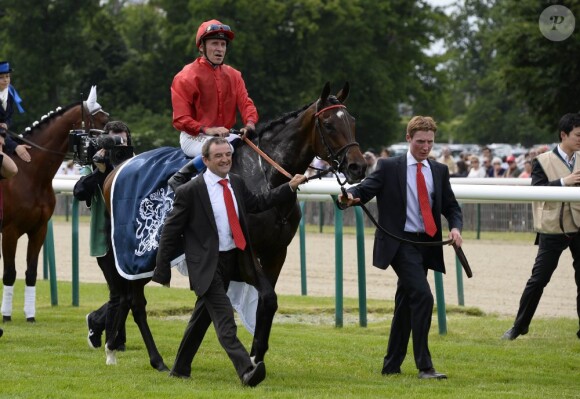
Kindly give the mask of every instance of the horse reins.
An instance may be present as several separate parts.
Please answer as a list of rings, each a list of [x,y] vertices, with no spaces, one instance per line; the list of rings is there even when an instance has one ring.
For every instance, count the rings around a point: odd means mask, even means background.
[[[4,130],[11,136],[19,141],[21,141],[26,144],[38,149],[42,151],[53,153],[59,155],[66,155],[66,153],[61,152],[50,149],[39,145],[29,140],[10,130],[6,129]]]

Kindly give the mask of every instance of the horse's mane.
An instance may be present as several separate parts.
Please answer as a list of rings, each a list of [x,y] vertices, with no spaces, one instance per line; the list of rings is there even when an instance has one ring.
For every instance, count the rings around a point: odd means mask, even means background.
[[[263,125],[258,127],[258,135],[260,138],[267,132],[271,131],[274,133],[276,133],[283,129],[285,126],[296,118],[305,110],[311,106],[315,102],[311,102],[298,110],[287,113],[276,119],[268,122]],[[327,100],[332,104],[340,104],[340,101],[334,95],[330,95]]]
[[[46,114],[42,116],[40,122],[36,121],[30,126],[26,128],[24,132],[24,136],[32,135],[34,131],[41,129],[53,119],[63,114],[72,108],[77,106],[81,103],[79,102],[68,105],[63,108],[58,106],[55,111],[50,111]]]
[[[310,103],[298,110],[287,113],[276,119],[268,122],[258,128],[258,135],[261,139],[264,133],[271,131],[275,133],[281,130],[291,121],[297,118],[297,116],[313,104]]]

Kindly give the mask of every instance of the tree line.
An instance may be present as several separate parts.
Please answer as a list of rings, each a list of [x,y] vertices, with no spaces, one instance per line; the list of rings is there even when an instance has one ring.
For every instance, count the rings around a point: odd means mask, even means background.
[[[436,140],[475,143],[506,142],[526,144],[557,141],[554,125],[563,113],[580,111],[580,91],[577,55],[580,49],[580,33],[560,42],[548,41],[538,30],[538,16],[552,2],[533,0],[460,0],[448,13],[423,1],[391,0],[161,0],[139,1],[115,0],[2,0],[0,11],[0,58],[11,61],[13,84],[20,91],[27,113],[15,116],[15,129],[23,129],[49,110],[85,99],[91,85],[97,85],[99,102],[115,119],[122,119],[131,126],[138,152],[165,145],[178,146],[178,135],[171,123],[170,86],[174,75],[197,56],[195,37],[200,22],[215,18],[231,26],[236,34],[225,61],[241,71],[263,123],[315,101],[327,80],[336,92],[348,80],[351,85],[348,111],[357,118],[357,139],[363,148],[378,148],[404,140],[404,127],[411,114],[433,115],[441,126]],[[580,15],[580,0],[559,2]],[[435,42],[444,43],[444,52],[433,53],[429,50]]]

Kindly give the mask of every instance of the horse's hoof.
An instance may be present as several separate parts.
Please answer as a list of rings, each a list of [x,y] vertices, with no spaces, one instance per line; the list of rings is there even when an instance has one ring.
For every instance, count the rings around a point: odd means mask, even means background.
[[[117,363],[116,354],[114,350],[110,350],[107,345],[105,345],[106,363],[106,365],[116,365]]]
[[[3,315],[3,322],[11,322],[12,320],[11,316],[7,316]]]
[[[170,370],[162,361],[161,363],[157,365],[158,366],[152,364],[153,368],[160,372],[169,372]]]
[[[29,323],[36,323],[35,317],[30,317],[25,320]]]

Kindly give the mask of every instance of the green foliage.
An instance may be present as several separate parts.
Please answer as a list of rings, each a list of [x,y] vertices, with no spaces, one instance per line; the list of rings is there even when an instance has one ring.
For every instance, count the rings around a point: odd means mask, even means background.
[[[127,352],[119,353],[117,366],[105,366],[104,349],[90,350],[86,342],[85,314],[101,305],[107,294],[106,284],[80,284],[81,307],[70,306],[71,283],[58,283],[60,306],[50,307],[49,281],[39,281],[37,291],[38,301],[37,324],[26,323],[22,315],[14,314],[12,323],[3,323],[4,336],[0,338],[1,398],[141,398],[256,398],[386,398],[411,397],[420,399],[447,398],[576,398],[579,391],[580,353],[576,336],[577,320],[560,318],[535,319],[529,334],[507,343],[499,338],[513,320],[491,316],[448,313],[448,334],[443,336],[437,334],[437,319],[433,324],[429,341],[436,368],[450,376],[447,381],[418,381],[410,345],[400,376],[386,377],[380,374],[390,326],[392,301],[369,301],[373,319],[365,329],[356,325],[357,299],[345,299],[345,324],[345,328],[334,328],[332,316],[333,298],[283,296],[279,298],[280,311],[274,322],[266,363],[267,379],[255,389],[242,387],[227,356],[217,340],[212,326],[192,364],[192,380],[176,380],[151,368],[138,330],[130,316],[127,322]],[[158,347],[167,365],[171,367],[184,330],[195,301],[194,294],[186,289],[168,289],[151,284],[146,287],[150,325]],[[14,308],[22,309],[24,280],[16,280]],[[242,342],[249,347],[252,337],[241,327],[238,332]]]
[[[566,112],[576,112],[580,109],[579,76],[578,66],[573,57],[580,49],[580,41],[576,34],[561,42],[554,42],[547,39],[539,32],[538,21],[541,12],[553,2],[531,0],[508,0],[504,1],[468,0],[452,15],[446,42],[448,49],[446,67],[451,75],[450,88],[452,113],[460,123],[454,126],[452,135],[458,142],[477,142],[482,144],[494,142],[521,143],[525,145],[557,141],[555,131],[559,118]],[[578,9],[580,1],[575,0],[560,3],[574,10]]]

